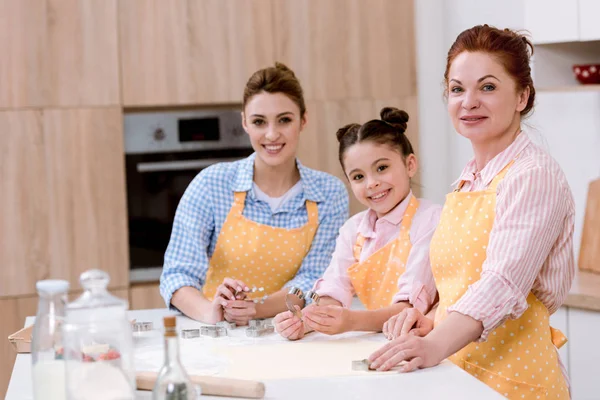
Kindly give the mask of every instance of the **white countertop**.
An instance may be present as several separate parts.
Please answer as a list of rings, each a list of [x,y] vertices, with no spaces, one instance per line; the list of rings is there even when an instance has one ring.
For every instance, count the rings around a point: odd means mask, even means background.
[[[329,399],[358,399],[373,398],[378,400],[403,398],[426,399],[462,399],[495,400],[503,397],[449,361],[445,361],[439,366],[410,373],[366,376],[342,376],[338,377],[266,380],[266,399],[304,400]],[[31,356],[27,354],[18,354],[5,400],[24,400],[33,399],[31,380]],[[158,330],[136,341],[136,369],[143,370],[151,366],[159,366],[162,362],[162,334]],[[173,313],[165,309],[130,311],[130,318],[139,321],[152,321],[155,328],[162,326],[162,316]],[[245,344],[249,341],[263,340],[277,342],[285,340],[276,334],[258,339],[249,339],[242,334],[215,340],[227,340],[235,344]],[[191,373],[208,373],[219,374],[214,371],[203,371],[207,363],[204,359],[204,367],[182,355],[183,362]],[[197,327],[201,324],[180,315],[178,319],[178,327],[183,329]],[[327,340],[332,337],[314,333],[302,340]],[[138,391],[137,399],[151,399],[151,393]],[[203,399],[223,400],[225,397],[202,396]],[[197,342],[199,346],[206,346],[210,340]],[[33,317],[27,317],[26,325],[33,323]],[[381,336],[382,343],[385,339]]]

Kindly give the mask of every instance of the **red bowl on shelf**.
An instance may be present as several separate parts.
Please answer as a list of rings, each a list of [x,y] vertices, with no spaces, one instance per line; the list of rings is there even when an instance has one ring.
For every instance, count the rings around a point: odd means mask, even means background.
[[[587,64],[583,65],[573,65],[572,68],[576,78],[580,83],[585,84],[600,84],[600,64]]]

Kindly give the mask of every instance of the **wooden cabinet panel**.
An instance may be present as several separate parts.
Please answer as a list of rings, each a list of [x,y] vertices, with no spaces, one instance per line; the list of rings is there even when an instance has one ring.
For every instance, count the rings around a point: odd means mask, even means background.
[[[6,299],[0,300],[0,330],[0,398],[4,398],[12,372],[13,367],[16,356],[16,352],[7,339],[8,336],[24,327],[25,319],[28,316],[35,315],[37,308],[37,297],[26,297],[28,298],[10,299]]]
[[[600,40],[600,24],[598,24],[598,15],[600,15],[600,1],[596,0],[578,0],[579,34],[579,39],[583,41]]]
[[[579,34],[578,7],[576,2],[557,0],[525,0],[525,28],[531,33],[534,43],[538,44],[558,42],[567,42],[579,40]]]
[[[410,117],[406,133],[411,141],[415,151],[418,156],[418,108],[416,96],[401,98],[393,98],[389,100],[356,100],[334,101],[309,101],[307,105],[308,121],[306,128],[301,134],[298,155],[301,162],[311,168],[327,172],[340,178],[347,186],[350,199],[350,214],[352,215],[365,208],[354,197],[338,160],[338,154],[339,144],[336,137],[336,133],[339,128],[350,123],[364,123],[370,120],[379,118],[379,113],[382,107],[391,106],[406,110]],[[418,197],[420,193],[419,174],[413,179],[413,190]]]
[[[51,277],[70,280],[72,288],[78,287],[78,278],[83,271],[94,268],[105,270],[111,277],[110,287],[128,287],[129,269],[122,123],[122,112],[116,108],[91,109],[49,110],[44,112],[44,128],[46,144],[48,182],[50,194],[48,200],[50,212],[51,240]]]
[[[0,263],[2,271],[0,282],[0,297],[35,293],[35,281],[48,277],[50,260],[49,245],[50,230],[47,204],[48,192],[46,177],[45,153],[42,123],[42,112],[28,110],[0,112],[0,200]]]
[[[335,99],[378,98],[383,99],[416,95],[416,68],[413,0],[376,0],[367,2],[360,0],[275,0],[274,4],[275,22],[275,55],[277,59],[288,64],[298,75],[309,99]]]
[[[116,0],[47,0],[47,59],[43,66],[46,72],[46,106],[73,106],[116,105],[120,104],[118,60],[118,34]]]
[[[0,94],[0,108],[34,107],[43,105],[43,97],[44,47],[45,5],[43,1],[35,0],[0,0],[0,48],[2,52],[0,59],[0,76],[2,80]]]
[[[123,102],[125,106],[169,105],[203,103],[241,102],[244,85],[252,72],[273,62],[272,6],[269,0],[240,1],[236,0],[128,0],[119,2],[120,57],[123,87]]]
[[[135,310],[146,309],[165,308],[165,303],[163,298],[161,297],[158,283],[146,283],[142,284],[136,284],[131,286],[130,291],[130,309]]]

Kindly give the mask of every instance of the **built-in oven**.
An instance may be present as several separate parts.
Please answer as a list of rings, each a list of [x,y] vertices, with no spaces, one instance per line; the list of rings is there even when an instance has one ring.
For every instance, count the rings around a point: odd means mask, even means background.
[[[130,278],[133,282],[158,280],[162,268],[165,251],[169,241],[176,208],[186,188],[197,174],[203,169],[218,162],[239,160],[251,154],[252,150],[248,136],[242,128],[240,110],[228,108],[159,112],[126,112],[124,119],[124,138],[129,236]]]

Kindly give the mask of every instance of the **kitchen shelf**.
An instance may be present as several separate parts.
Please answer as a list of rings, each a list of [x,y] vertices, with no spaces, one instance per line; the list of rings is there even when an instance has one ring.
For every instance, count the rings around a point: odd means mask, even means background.
[[[540,87],[536,87],[536,92],[583,92],[596,91],[600,91],[600,84],[589,84],[585,85],[581,85],[577,86],[573,85],[556,86]]]

